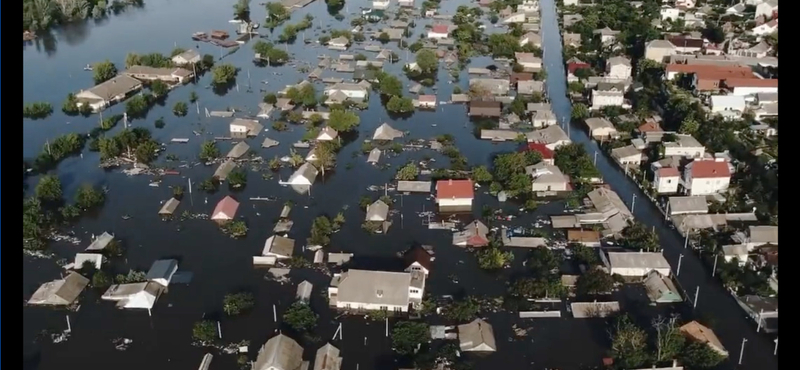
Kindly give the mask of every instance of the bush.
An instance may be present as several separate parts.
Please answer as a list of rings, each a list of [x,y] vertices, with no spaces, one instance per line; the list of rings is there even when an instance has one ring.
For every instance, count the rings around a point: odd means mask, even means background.
[[[293,329],[299,332],[306,332],[311,330],[316,326],[316,322],[318,318],[318,314],[314,313],[310,306],[303,302],[299,301],[292,304],[286,311],[283,316],[283,321]]]
[[[204,345],[208,345],[216,341],[218,337],[217,329],[216,325],[213,321],[207,320],[202,320],[194,324],[192,331],[192,339]]]
[[[254,296],[250,293],[235,293],[233,294],[229,294],[224,297],[223,304],[223,310],[227,315],[232,316],[237,315],[245,311],[252,309],[255,305]]]
[[[182,117],[187,115],[188,111],[188,107],[186,103],[181,101],[176,103],[173,108],[173,112],[175,116]]]

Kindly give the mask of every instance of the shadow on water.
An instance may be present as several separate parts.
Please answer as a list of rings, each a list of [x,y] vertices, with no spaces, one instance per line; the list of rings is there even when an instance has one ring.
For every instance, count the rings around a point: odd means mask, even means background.
[[[23,370],[37,370],[41,361],[41,352],[37,351],[27,355],[23,355]]]

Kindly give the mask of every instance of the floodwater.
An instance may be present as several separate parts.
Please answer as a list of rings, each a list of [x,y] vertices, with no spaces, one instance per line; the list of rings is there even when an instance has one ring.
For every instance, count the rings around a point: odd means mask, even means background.
[[[68,197],[84,181],[110,188],[104,208],[95,217],[82,219],[74,231],[83,241],[81,245],[53,245],[60,258],[70,259],[89,243],[90,235],[110,231],[127,244],[126,260],[113,267],[121,273],[130,268],[146,270],[155,259],[178,256],[181,270],[194,272],[194,280],[187,286],[174,286],[160,298],[150,317],[144,312],[115,310],[112,303],[99,301],[99,292],[86,290],[78,313],[31,307],[24,309],[24,355],[27,369],[73,368],[91,363],[90,368],[138,369],[144,366],[174,369],[196,368],[206,350],[190,346],[191,325],[205,315],[216,317],[224,294],[245,288],[256,292],[257,305],[253,313],[221,320],[224,342],[250,341],[250,358],[280,327],[273,319],[273,304],[279,316],[293,300],[296,284],[306,279],[314,284],[313,306],[322,318],[314,334],[321,339],[320,343],[301,339],[307,360],[334,333],[339,321],[343,322],[343,340],[332,342],[343,351],[343,369],[395,369],[383,323],[371,323],[359,318],[336,319],[321,298],[330,278],[315,271],[293,271],[287,286],[263,279],[267,271],[252,269],[251,257],[259,254],[286,199],[296,203],[291,215],[296,224],[289,235],[297,240],[297,254],[309,232],[313,218],[320,214],[333,215],[347,205],[345,228],[333,236],[329,251],[344,251],[376,259],[390,258],[414,242],[435,245],[437,258],[427,287],[433,295],[465,293],[498,297],[504,294],[509,274],[523,270],[524,251],[518,251],[514,268],[497,275],[479,271],[472,255],[450,244],[450,232],[425,229],[417,212],[433,209],[433,202],[418,194],[397,199],[395,208],[401,210],[387,236],[369,236],[359,227],[364,213],[357,208],[359,197],[370,194],[365,187],[390,182],[398,165],[430,155],[445,164],[447,160],[428,151],[414,151],[384,160],[394,166],[385,172],[365,164],[365,155],[352,156],[380,123],[388,121],[397,129],[412,131],[410,138],[430,138],[448,132],[472,164],[487,164],[492,153],[513,150],[516,144],[498,144],[476,140],[464,106],[444,105],[435,112],[418,112],[405,120],[391,120],[373,93],[369,110],[361,112],[360,138],[342,149],[337,170],[313,186],[311,197],[277,185],[277,178],[263,180],[259,173],[250,172],[247,188],[233,195],[241,202],[239,213],[251,227],[247,238],[232,241],[206,220],[161,222],[156,214],[161,202],[171,197],[170,186],[201,182],[212,175],[214,167],[181,168],[181,176],[166,176],[160,187],[148,187],[149,177],[131,177],[98,168],[98,154],[89,152],[63,161],[57,169]],[[227,22],[232,14],[232,2],[201,0],[190,2],[171,0],[149,4],[103,21],[72,26],[24,48],[24,101],[50,101],[57,112],[45,120],[24,122],[24,157],[34,157],[48,140],[69,132],[87,132],[97,124],[98,117],[64,117],[59,108],[68,93],[92,86],[92,73],[82,71],[83,65],[109,59],[123,69],[126,52],[169,52],[175,47],[196,47],[190,36],[193,32],[223,29],[233,33],[234,26]],[[155,107],[145,119],[132,121],[132,125],[150,128],[157,140],[167,143],[173,137],[190,138],[190,144],[169,144],[167,152],[193,163],[202,141],[227,131],[229,119],[206,118],[193,110],[184,118],[173,117],[170,109],[176,101],[187,101],[191,90],[199,94],[200,111],[236,107],[255,113],[263,90],[274,92],[302,78],[292,66],[261,68],[252,65],[252,42],[224,59],[241,68],[236,89],[218,97],[208,87],[210,76],[172,91],[164,107]],[[597,364],[604,353],[608,337],[601,321],[564,319],[521,320],[511,313],[486,313],[494,327],[500,353],[475,360],[475,369],[503,368],[508,369],[577,368],[585,364]],[[57,278],[61,271],[52,260],[36,260],[24,257],[23,298],[28,298],[40,283]],[[297,23],[307,12],[315,16],[314,27],[306,32],[306,37],[319,38],[321,26],[348,30],[351,16],[340,22],[329,16],[323,2],[318,1],[294,13],[289,23]],[[279,147],[261,149],[262,136],[248,141],[252,149],[265,158],[289,154],[288,145],[302,137],[304,129],[298,126],[287,132],[266,131],[266,135],[281,142]],[[177,212],[208,213],[229,191],[224,187],[220,192],[207,196],[198,192],[185,197]],[[317,55],[335,53],[320,47],[299,44],[288,48],[296,59],[316,64]],[[73,331],[69,341],[57,344],[40,338],[40,332],[65,330],[68,313]],[[452,90],[447,71],[440,71],[438,100],[448,100]],[[234,355],[219,355],[213,360],[213,369],[237,369]],[[564,82],[556,67],[551,67],[550,93],[562,94]],[[521,341],[510,341],[513,324],[532,328],[530,336]],[[127,352],[116,351],[110,341],[122,337],[134,340]],[[537,216],[561,212],[561,204],[554,203],[539,208]],[[266,16],[264,8],[252,2],[252,18],[258,22]],[[201,54],[221,55],[218,49],[208,44],[198,44]],[[348,2],[347,14],[357,13],[358,6],[369,6],[364,0]],[[545,21],[545,36],[557,41],[556,27]],[[483,194],[476,202],[476,216],[484,204],[497,205]],[[445,2],[442,13],[451,15],[460,2]],[[249,197],[277,196],[278,202],[248,201]],[[491,65],[489,58],[474,58],[473,66]],[[105,111],[106,116],[124,111],[123,103]],[[155,130],[152,123],[163,116],[167,127]],[[417,22],[413,38],[423,31],[425,20]],[[468,78],[464,72],[459,86],[466,90]],[[232,144],[222,141],[219,148],[224,154]],[[386,68],[400,75],[401,63]],[[205,129],[205,137],[195,137],[191,131]],[[552,54],[547,61],[560,64],[560,57]],[[288,168],[280,173],[281,179],[290,176]],[[514,224],[531,223],[532,216]],[[327,70],[324,77],[340,76]]]
[[[604,179],[630,207],[635,201],[634,214],[637,220],[655,227],[663,247],[665,256],[675,270],[681,254],[683,254],[681,273],[678,278],[680,285],[690,294],[690,299],[694,300],[695,292],[699,292],[694,315],[705,319],[704,323],[713,329],[731,355],[731,360],[720,366],[727,368],[748,369],[778,369],[777,358],[775,354],[775,336],[756,332],[756,326],[752,319],[745,318],[745,314],[730,295],[722,286],[719,280],[711,277],[711,273],[692,252],[683,248],[684,242],[677,232],[667,227],[662,215],[643,193],[610,159],[601,153],[597,158],[596,164]],[[548,94],[552,101],[553,108],[560,121],[565,117],[569,117],[571,110],[570,104],[566,96],[566,83],[561,51],[562,47],[561,39],[557,34],[558,26],[554,0],[541,0],[543,39],[545,52],[544,59],[548,74]],[[600,150],[599,145],[589,138],[584,128],[573,123],[570,139],[584,145],[590,154]],[[738,366],[740,352],[743,361]]]

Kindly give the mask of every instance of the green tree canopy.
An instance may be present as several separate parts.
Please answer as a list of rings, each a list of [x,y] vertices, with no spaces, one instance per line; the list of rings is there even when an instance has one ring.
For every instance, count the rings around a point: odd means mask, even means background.
[[[419,345],[427,343],[430,341],[430,331],[427,324],[422,322],[402,321],[395,325],[392,331],[392,342],[394,351],[399,354],[404,355],[413,354]]]
[[[427,48],[419,50],[416,54],[416,62],[418,66],[424,74],[429,74],[435,72],[438,68],[438,58],[435,53],[431,50]]]
[[[318,315],[314,313],[310,306],[303,302],[299,301],[292,304],[285,312],[283,316],[283,321],[293,329],[299,332],[307,332],[312,330],[317,326]]]

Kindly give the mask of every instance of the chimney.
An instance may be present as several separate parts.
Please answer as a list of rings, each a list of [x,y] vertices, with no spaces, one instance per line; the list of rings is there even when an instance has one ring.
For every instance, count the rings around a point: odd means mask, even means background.
[[[448,180],[448,185],[452,185],[453,184],[453,180],[451,179]]]

